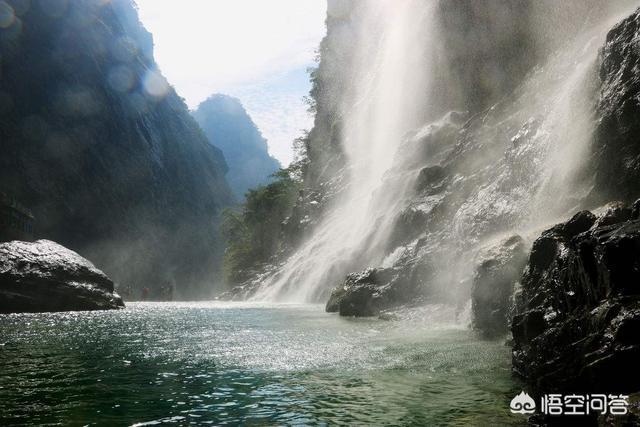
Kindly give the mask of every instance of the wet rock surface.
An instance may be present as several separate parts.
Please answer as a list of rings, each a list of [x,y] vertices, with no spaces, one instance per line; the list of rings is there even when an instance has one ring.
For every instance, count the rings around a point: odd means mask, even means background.
[[[640,89],[640,52],[637,46],[637,35],[640,31],[640,12],[636,11],[610,30],[600,56],[600,90],[596,109],[600,118],[595,131],[593,157],[595,176],[591,199],[602,203],[616,199],[624,202],[609,203],[597,217],[588,211],[579,212],[569,221],[547,230],[535,241],[522,282],[522,293],[516,297],[516,314],[511,325],[514,340],[513,369],[537,389],[548,393],[552,390],[627,393],[634,393],[640,389],[640,376],[637,365],[640,355],[640,217],[640,201],[631,202],[639,195],[640,153],[637,142],[640,131],[638,93]]]
[[[349,274],[343,284],[333,289],[326,305],[326,312],[338,312],[342,316],[350,316],[363,317],[378,316],[382,311],[408,302],[410,295],[415,295],[415,290],[409,289],[412,283],[402,276],[403,271],[381,268],[370,268],[358,273]]]
[[[637,38],[640,31],[640,12],[638,10],[618,24],[607,34],[606,42],[601,51],[601,64],[599,72],[601,87],[597,108],[601,118],[596,129],[594,159],[596,175],[596,185],[593,192],[595,198],[616,199],[632,202],[640,192],[640,145],[636,143],[640,135],[640,121],[637,119],[640,113],[640,100],[638,96],[640,89],[640,50],[637,45]]]
[[[123,308],[124,304],[119,295],[114,292],[114,282],[90,262],[76,253],[54,242],[46,240],[32,242],[14,241],[0,244],[0,313],[93,310],[101,310]]]
[[[627,215],[611,215],[612,211],[631,212],[617,205],[615,209],[607,209],[599,218],[587,211],[580,212],[567,222],[545,231],[534,243],[522,281],[522,291],[516,298],[516,312],[511,325],[514,340],[513,357],[513,369],[537,389],[546,393],[557,391],[569,391],[630,393],[640,389],[640,376],[636,366],[640,358],[640,281],[640,219],[624,219]]]
[[[472,299],[473,327],[487,337],[494,337],[506,334],[508,330],[508,323],[507,318],[515,285],[521,277],[527,258],[525,241],[520,236],[516,235],[502,241],[482,251],[478,257],[477,265],[472,284]]]

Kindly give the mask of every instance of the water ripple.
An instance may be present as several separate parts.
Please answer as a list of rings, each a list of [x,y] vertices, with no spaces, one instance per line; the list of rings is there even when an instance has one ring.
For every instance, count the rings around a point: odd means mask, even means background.
[[[519,422],[508,414],[508,401],[517,387],[509,373],[509,349],[498,342],[479,341],[469,332],[453,323],[406,320],[395,322],[365,319],[345,319],[324,313],[320,306],[201,303],[133,303],[123,311],[10,315],[0,316],[0,367],[0,425],[27,424],[96,424],[117,425],[197,424],[235,425],[240,424],[329,425],[375,424],[430,425],[482,425],[486,420],[502,426]]]

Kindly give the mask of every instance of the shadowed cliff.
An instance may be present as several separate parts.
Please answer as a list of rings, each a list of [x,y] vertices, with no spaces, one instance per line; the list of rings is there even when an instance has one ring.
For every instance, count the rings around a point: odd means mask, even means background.
[[[218,212],[233,199],[224,175],[227,169],[222,153],[208,142],[184,104],[160,73],[153,59],[151,35],[140,24],[134,4],[129,0],[80,0],[71,2],[33,2],[9,1],[8,25],[0,30],[0,186],[32,210],[36,219],[34,237],[51,239],[81,253],[118,282],[136,290],[148,285],[152,292],[168,282],[175,283],[178,293],[185,297],[208,293],[217,273],[221,247],[216,234]]]

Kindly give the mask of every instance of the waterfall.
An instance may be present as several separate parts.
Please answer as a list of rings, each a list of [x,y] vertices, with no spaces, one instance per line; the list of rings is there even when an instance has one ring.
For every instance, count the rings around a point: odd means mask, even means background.
[[[433,15],[429,6],[425,9],[425,2],[417,0],[402,1],[386,0],[371,2],[356,11],[360,14],[355,18],[350,42],[356,45],[353,72],[347,79],[351,84],[350,92],[345,95],[343,115],[345,119],[344,144],[348,168],[348,187],[332,211],[328,213],[309,240],[289,259],[278,276],[257,294],[257,299],[296,301],[314,300],[327,288],[326,283],[342,279],[346,272],[380,261],[384,242],[390,229],[390,223],[409,182],[399,182],[392,188],[381,188],[383,177],[390,168],[404,134],[415,127],[420,121],[424,100],[414,95],[426,92],[427,77],[423,43],[431,37],[429,20]]]
[[[543,61],[531,70],[515,90],[508,93],[492,107],[462,121],[455,118],[465,114],[450,113],[435,121],[434,116],[446,104],[465,110],[465,104],[439,98],[429,98],[429,94],[455,92],[454,81],[442,72],[442,29],[436,18],[439,2],[378,0],[363,2],[353,9],[348,41],[354,45],[353,65],[346,71],[350,89],[342,94],[344,128],[342,140],[346,161],[346,187],[307,240],[259,290],[253,299],[275,301],[319,301],[349,273],[371,267],[396,265],[403,259],[428,259],[432,274],[429,286],[463,299],[468,297],[468,286],[451,286],[469,282],[474,258],[480,249],[501,236],[530,233],[569,215],[583,204],[590,187],[589,175],[585,172],[595,118],[594,109],[597,90],[596,60],[608,29],[630,9],[630,2],[619,2],[620,7],[607,8],[601,17],[588,13],[567,42],[558,41],[568,35],[562,32],[547,45]],[[433,196],[416,195],[415,188],[422,167],[435,165],[446,171],[446,189]],[[417,229],[411,239],[395,239],[398,218],[406,212],[431,218],[424,229]],[[425,141],[443,129],[454,129],[455,139],[424,161],[417,162]],[[532,10],[532,23],[544,20],[554,6],[552,1],[543,12]],[[546,28],[538,23],[534,31],[544,32]]]

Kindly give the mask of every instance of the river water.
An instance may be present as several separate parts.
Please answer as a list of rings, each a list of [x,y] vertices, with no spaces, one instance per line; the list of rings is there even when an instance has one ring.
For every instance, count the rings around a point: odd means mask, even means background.
[[[511,425],[524,422],[523,418],[509,413],[508,402],[521,389],[510,373],[510,349],[501,341],[483,341],[453,319],[447,307],[433,306],[411,312],[396,320],[348,319],[325,313],[322,306],[206,302],[200,303],[131,303],[122,311],[0,315],[0,425],[22,424],[107,425],[204,424],[227,425],[382,425]]]

